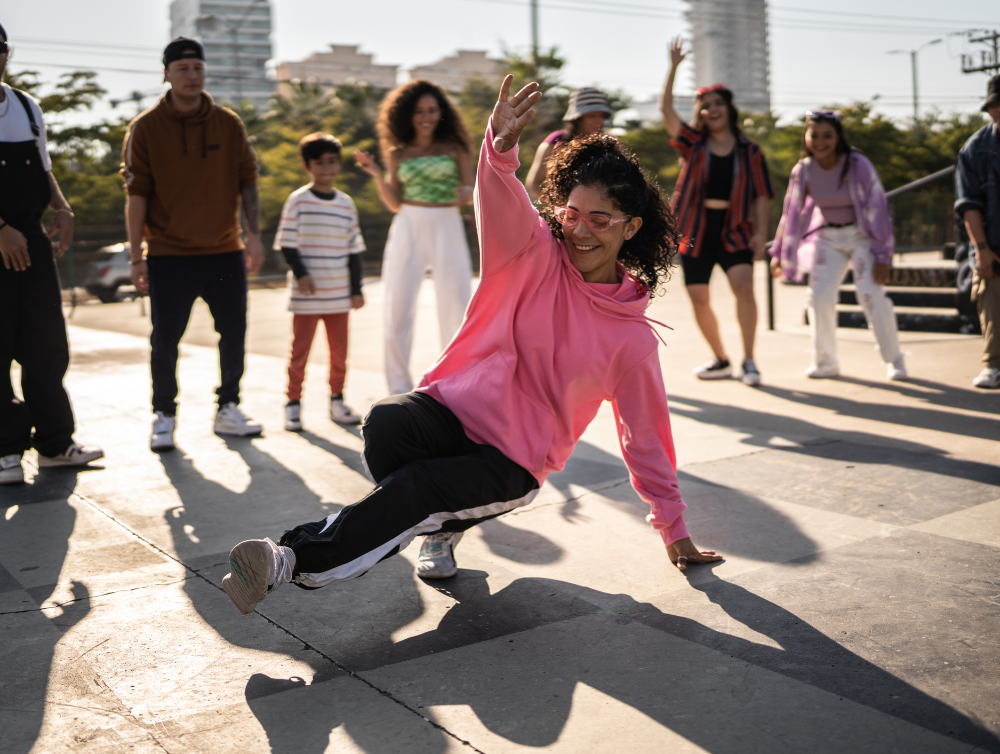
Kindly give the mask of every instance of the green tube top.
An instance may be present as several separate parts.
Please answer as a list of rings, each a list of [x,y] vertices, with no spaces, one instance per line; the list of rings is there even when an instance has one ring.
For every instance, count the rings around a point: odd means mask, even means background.
[[[398,168],[399,179],[403,186],[403,200],[442,204],[454,204],[457,200],[457,189],[459,185],[459,177],[457,164],[454,159],[446,155],[433,155],[409,159],[402,162]]]

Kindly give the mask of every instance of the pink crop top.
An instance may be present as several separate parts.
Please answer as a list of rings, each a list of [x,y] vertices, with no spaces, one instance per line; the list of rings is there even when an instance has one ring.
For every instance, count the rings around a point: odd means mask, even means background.
[[[847,155],[841,155],[835,166],[828,170],[823,169],[814,158],[810,161],[807,179],[807,191],[822,212],[825,222],[838,225],[848,224],[857,221],[849,190],[849,178],[845,175],[842,182],[840,178]]]

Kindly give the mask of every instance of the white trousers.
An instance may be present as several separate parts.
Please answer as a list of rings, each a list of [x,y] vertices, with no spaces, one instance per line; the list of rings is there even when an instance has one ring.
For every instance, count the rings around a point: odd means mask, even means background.
[[[414,384],[409,369],[418,294],[426,269],[430,267],[435,286],[441,350],[447,345],[460,327],[471,296],[472,268],[464,227],[458,207],[423,207],[404,204],[393,220],[385,248],[382,271],[385,301],[385,368],[390,394],[400,394],[412,391]]]
[[[837,321],[836,306],[839,287],[849,264],[852,266],[858,301],[875,336],[883,361],[887,363],[895,360],[900,354],[897,325],[892,302],[886,295],[883,286],[875,284],[873,277],[874,255],[871,250],[871,243],[855,224],[841,228],[823,228],[819,233],[813,265],[809,278],[808,305],[811,330],[813,366],[837,366],[836,333]]]

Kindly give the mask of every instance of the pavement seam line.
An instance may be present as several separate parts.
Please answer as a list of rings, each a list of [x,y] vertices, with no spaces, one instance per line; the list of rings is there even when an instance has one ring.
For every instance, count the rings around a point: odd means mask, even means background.
[[[100,597],[124,593],[143,589],[180,583],[190,580],[195,574],[171,581],[154,583],[110,591],[98,594],[89,594],[85,597],[77,598],[58,603],[51,605],[27,609],[0,612],[0,616],[25,613],[35,612],[59,608],[79,602],[91,600]]]
[[[479,754],[486,754],[484,752],[436,722],[423,715],[387,691],[382,690],[368,680],[342,665],[283,626],[255,610],[254,612],[262,618],[298,641],[353,678],[362,682],[385,697],[396,703],[455,740]],[[109,519],[117,525],[165,557],[179,564],[196,576],[224,594],[223,590],[198,571],[161,548],[131,528],[95,502],[81,494],[74,492],[68,497],[75,497]],[[178,583],[191,579],[189,577],[173,583]]]

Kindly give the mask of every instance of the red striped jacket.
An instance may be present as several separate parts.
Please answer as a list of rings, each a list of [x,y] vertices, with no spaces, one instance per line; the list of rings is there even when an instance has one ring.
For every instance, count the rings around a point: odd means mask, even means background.
[[[671,208],[677,218],[682,239],[679,248],[679,253],[698,257],[702,246],[701,230],[705,225],[706,211],[704,207],[709,176],[708,150],[708,137],[682,122],[680,134],[670,142],[682,157],[682,167],[671,201]],[[761,196],[774,197],[774,192],[763,152],[756,143],[739,134],[737,138],[737,158],[734,162],[734,178],[721,242],[728,253],[750,248],[750,242],[755,229],[752,208],[754,200]]]

